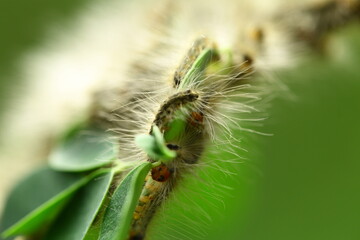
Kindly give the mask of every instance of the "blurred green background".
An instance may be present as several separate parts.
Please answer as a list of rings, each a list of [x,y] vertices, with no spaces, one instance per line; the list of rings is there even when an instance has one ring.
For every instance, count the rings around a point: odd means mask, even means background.
[[[318,54],[309,57],[296,69],[286,72],[278,73],[278,77],[286,84],[294,97],[280,96],[275,98],[268,112],[270,116],[258,130],[275,134],[271,137],[239,133],[239,137],[244,137],[244,147],[250,151],[240,153],[248,159],[242,164],[224,164],[224,168],[238,172],[237,176],[227,176],[213,169],[199,175],[209,175],[207,183],[200,182],[197,178],[189,178],[176,196],[167,203],[151,225],[149,239],[201,239],[292,240],[302,239],[317,240],[351,240],[360,239],[360,133],[360,26],[355,24],[336,33],[333,37],[342,50],[340,56],[335,52],[326,56]],[[40,47],[46,39],[47,28],[55,24],[63,27],[71,24],[76,13],[93,1],[87,0],[43,1],[38,0],[7,0],[0,3],[0,113],[5,109],[11,99],[16,99],[16,90],[22,84],[17,78],[17,62],[25,52],[35,47]],[[210,216],[209,220],[201,211],[205,212]],[[232,189],[224,189],[223,185]],[[192,190],[186,192],[188,186]]]
[[[77,12],[83,7],[92,2],[91,0],[69,0],[57,1],[35,0],[28,1],[22,0],[9,1],[9,0],[0,1],[0,84],[0,109],[3,108],[10,96],[16,99],[16,94],[12,93],[11,89],[15,89],[19,83],[17,76],[17,63],[21,56],[31,49],[40,46],[45,40],[48,31],[51,25],[55,26],[58,24],[66,29],[66,24],[71,24],[71,20],[75,17]]]

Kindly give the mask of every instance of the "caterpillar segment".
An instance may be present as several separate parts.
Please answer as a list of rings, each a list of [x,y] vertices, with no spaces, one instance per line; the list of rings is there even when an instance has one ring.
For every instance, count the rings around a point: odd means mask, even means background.
[[[155,117],[153,124],[159,127],[159,129],[163,132],[165,131],[167,126],[169,123],[174,117],[174,113],[185,105],[191,103],[195,102],[199,97],[199,94],[191,90],[185,90],[187,91],[180,92],[175,94],[168,99],[164,101],[158,112]]]
[[[188,51],[179,67],[176,69],[173,80],[173,86],[174,88],[178,88],[183,79],[189,71],[199,56],[206,48],[215,49],[216,49],[216,45],[207,38],[205,37],[200,37],[195,40],[192,46]],[[215,51],[212,57],[211,57],[210,61],[215,61],[219,60],[219,56]]]

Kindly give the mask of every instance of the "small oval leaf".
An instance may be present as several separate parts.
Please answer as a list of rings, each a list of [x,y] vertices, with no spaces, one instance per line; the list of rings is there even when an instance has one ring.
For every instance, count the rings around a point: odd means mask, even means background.
[[[113,195],[109,205],[105,213],[103,222],[101,227],[99,240],[125,240],[128,236],[131,223],[133,218],[133,214],[138,201],[144,184],[144,180],[146,176],[150,170],[152,166],[150,162],[146,162],[138,166],[134,169],[126,176],[118,187],[115,191]]]
[[[88,184],[79,190],[67,205],[60,215],[52,225],[44,240],[80,240],[84,239],[102,204],[105,198],[113,178],[113,172],[109,172],[91,180]]]
[[[152,128],[152,132],[150,135],[146,134],[137,135],[135,139],[135,142],[137,146],[146,152],[149,157],[153,160],[160,160],[164,162],[167,161],[171,160],[176,157],[176,152],[169,149],[165,144],[165,142],[163,134],[162,134],[157,126],[153,126]]]
[[[104,172],[104,170],[100,170],[91,174],[86,176],[70,173],[56,172],[46,167],[37,171],[24,179],[18,184],[15,187],[8,197],[2,218],[1,225],[1,230],[5,230],[2,234],[3,238],[16,235],[26,235],[34,232],[47,224],[53,220],[78,189],[85,184],[98,175]]]
[[[212,61],[217,59],[218,57],[218,53],[217,49],[213,48],[205,48],[200,54],[195,61],[189,70],[185,75],[179,86],[179,89],[181,89],[188,84],[191,79],[194,79],[195,76],[199,76],[203,73],[206,68]],[[200,80],[201,78],[196,77]]]
[[[109,134],[108,134],[101,130],[95,129],[81,129],[83,130],[78,130],[74,133],[68,135],[50,155],[49,160],[50,165],[54,170],[73,172],[88,171],[100,167],[109,163],[117,157],[116,145],[109,141]]]

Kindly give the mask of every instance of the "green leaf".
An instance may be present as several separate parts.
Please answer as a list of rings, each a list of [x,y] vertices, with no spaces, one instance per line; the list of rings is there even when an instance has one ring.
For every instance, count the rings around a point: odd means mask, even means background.
[[[91,180],[88,184],[79,190],[71,200],[51,227],[45,238],[49,240],[80,240],[84,239],[102,204],[105,198],[113,178],[113,172],[109,172]]]
[[[176,157],[176,152],[169,149],[168,148],[165,144],[164,136],[163,135],[160,130],[157,126],[153,126],[152,129],[152,133],[155,139],[155,144],[156,142],[157,147],[160,151],[162,156],[161,157],[160,159],[163,160],[171,160]]]
[[[149,156],[151,159],[156,160],[167,161],[172,159],[176,157],[176,152],[169,149],[167,147],[165,144],[164,138],[162,134],[157,126],[153,126],[151,135],[143,134],[145,135],[140,135],[136,136],[135,141],[138,147],[145,151]]]
[[[159,156],[160,152],[157,150],[157,146],[155,140],[155,139],[152,135],[142,134],[141,135],[137,135],[135,138],[135,142],[137,146],[147,153],[148,155],[151,159],[155,159],[159,158]]]
[[[114,193],[111,200],[109,205],[105,213],[103,223],[101,227],[99,240],[123,240],[127,238],[129,233],[134,211],[137,204],[144,184],[144,180],[146,176],[150,170],[152,165],[149,161],[138,166],[129,173],[123,180]]]
[[[195,76],[199,76],[212,61],[213,57],[218,55],[218,53],[216,49],[212,48],[205,48],[200,54],[197,58],[194,63],[184,77],[180,84],[179,89],[184,88],[189,81]]]
[[[94,169],[110,163],[110,162],[116,158],[117,154],[115,145],[109,141],[109,135],[104,132],[104,131],[96,129],[82,129],[70,133],[51,154],[49,159],[51,167],[56,170],[74,172],[86,171]]]
[[[174,140],[179,138],[184,132],[185,131],[186,123],[184,119],[180,118],[177,118],[170,122],[170,123],[168,127],[169,128],[168,130],[164,132],[164,139],[168,142],[170,142]]]
[[[52,221],[79,188],[87,183],[96,176],[104,172],[104,169],[85,176],[84,176],[78,174],[57,172],[45,167],[35,172],[21,181],[13,190],[10,194],[7,200],[4,213],[2,219],[2,224],[1,229],[6,231],[2,232],[2,237],[7,237],[17,235],[26,235],[34,232]]]

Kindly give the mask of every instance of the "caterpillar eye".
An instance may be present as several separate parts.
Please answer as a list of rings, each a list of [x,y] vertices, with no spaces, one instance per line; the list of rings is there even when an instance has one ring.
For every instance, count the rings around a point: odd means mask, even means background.
[[[166,146],[171,150],[179,150],[180,148],[181,147],[175,144],[167,144]]]
[[[243,56],[243,60],[248,64],[251,65],[253,62],[254,61],[252,57],[248,54],[244,54]]]
[[[144,236],[142,235],[134,235],[136,236],[132,236],[131,235],[130,240],[143,240],[144,238]]]
[[[199,94],[193,94],[192,97],[193,100],[195,100],[199,98]]]

